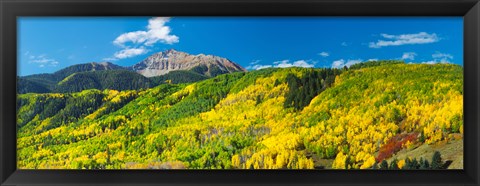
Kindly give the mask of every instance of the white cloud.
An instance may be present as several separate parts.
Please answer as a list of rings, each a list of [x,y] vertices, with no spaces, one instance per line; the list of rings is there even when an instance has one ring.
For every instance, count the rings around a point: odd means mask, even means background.
[[[453,56],[450,54],[442,53],[437,51],[436,53],[432,54],[432,58],[437,59],[453,59]]]
[[[257,63],[261,62],[261,60],[254,60],[248,64],[250,65],[246,67],[246,69],[251,70],[257,70],[261,69],[268,68],[272,67],[272,65],[262,65]]]
[[[417,55],[415,52],[406,52],[402,55],[401,59],[406,60],[404,59],[414,60]]]
[[[453,56],[450,54],[442,53],[437,51],[436,53],[432,54],[432,60],[420,62],[418,63],[427,64],[447,64],[452,63]]]
[[[128,58],[140,55],[145,54],[149,51],[146,47],[151,47],[158,42],[166,44],[173,44],[179,42],[179,37],[175,35],[171,34],[171,28],[165,24],[170,21],[170,17],[155,17],[148,20],[147,30],[142,30],[124,33],[118,36],[113,42],[113,44],[122,48],[122,50],[118,51],[111,57],[104,58],[103,60],[111,61],[115,61],[121,59]],[[129,46],[126,44],[133,44],[133,46]]]
[[[323,57],[328,57],[329,55],[329,53],[327,52],[322,52],[317,55],[319,55]]]
[[[246,68],[250,70],[257,70],[266,68],[270,68],[273,66],[271,65],[254,65],[252,66],[247,66]]]
[[[352,65],[359,63],[363,62],[362,61],[361,59],[350,59],[346,60],[342,59],[338,59],[340,60],[333,61],[332,66],[332,68],[343,68],[345,66],[350,67]]]
[[[448,61],[435,60],[432,60],[428,61],[424,61],[419,63],[426,64],[448,64],[452,63]]]
[[[344,59],[340,59],[340,60],[333,61],[332,66],[332,68],[340,68],[344,66],[345,62],[345,60]]]
[[[260,62],[261,62],[261,60],[254,60],[249,64],[254,64],[252,65],[257,64]]]
[[[289,63],[290,60],[282,60],[280,61],[275,61],[272,63],[276,65]]]
[[[142,47],[138,48],[127,48],[117,52],[114,54],[114,58],[119,59],[129,58],[135,56],[144,54],[148,52],[148,51],[145,47]]]
[[[170,34],[171,30],[169,26],[164,26],[171,19],[168,17],[157,17],[155,18],[151,18],[147,27],[148,30],[144,31],[138,31],[130,32],[122,34],[115,39],[113,43],[120,46],[124,46],[125,43],[130,42],[137,44],[143,44],[147,46],[150,46],[158,42],[161,42],[167,44],[179,43],[179,37],[175,35]]]
[[[146,31],[136,31],[134,32],[130,32],[122,34],[116,38],[113,42],[116,45],[120,46],[124,46],[124,44],[128,42],[137,43],[142,43],[146,41],[148,36]]]
[[[433,61],[427,61],[421,62],[419,63],[426,64],[435,64],[438,62],[431,60]]]
[[[389,40],[379,40],[376,42],[370,42],[369,45],[370,48],[379,48],[389,46],[394,46],[418,44],[424,44],[437,42],[441,39],[434,33],[430,34],[425,32],[418,32],[420,33],[412,34],[391,35],[387,34],[381,34],[382,37]]]
[[[300,60],[293,62],[293,66],[299,67],[310,68],[314,67],[314,63],[316,62],[309,63],[305,60]]]
[[[376,58],[371,58],[373,59],[369,59],[366,61],[378,61],[380,59]]]
[[[37,56],[33,55],[30,54],[30,52],[26,52],[24,55],[28,57],[28,63],[35,64],[42,68],[48,65],[49,66],[55,67],[60,63],[55,59],[47,57],[47,55],[43,54]]]
[[[343,42],[342,41],[341,46],[347,46],[349,45],[345,42]]]
[[[453,56],[450,54],[442,53],[437,51],[436,53],[432,54],[432,60],[428,61],[421,62],[421,63],[426,64],[436,64],[440,63],[441,64],[445,64],[452,63]]]
[[[344,64],[348,67],[350,67],[352,65],[359,63],[363,62],[362,61],[361,59],[356,59],[358,60],[348,60],[346,64]]]
[[[252,70],[257,70],[265,68],[282,68],[297,67],[310,68],[315,66],[313,65],[317,62],[316,61],[306,60],[299,60],[291,62],[292,61],[288,60],[274,61],[272,65],[266,65],[256,64],[261,61],[257,60],[259,61],[254,61],[250,63],[250,65],[246,67],[247,69]]]
[[[314,64],[315,62],[310,63],[305,60],[301,60],[295,61],[291,63],[290,60],[284,60],[280,61],[276,61],[272,63],[275,64],[274,67],[283,68],[294,67],[298,67],[309,68],[314,67]]]

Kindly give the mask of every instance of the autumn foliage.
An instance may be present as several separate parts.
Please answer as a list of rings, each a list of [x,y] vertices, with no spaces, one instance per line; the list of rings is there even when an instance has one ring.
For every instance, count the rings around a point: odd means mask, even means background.
[[[390,157],[395,153],[399,151],[408,143],[415,143],[417,139],[418,133],[412,132],[414,133],[406,134],[399,134],[392,138],[385,144],[379,149],[378,155],[376,158],[376,162],[380,162],[385,159]]]
[[[18,135],[17,146],[18,168],[24,169],[188,169],[315,169],[315,158],[333,159],[332,169],[368,169],[402,149],[417,143],[431,144],[450,139],[449,136],[463,134],[463,67],[451,64],[406,64],[402,62],[369,62],[350,69],[282,68],[271,68],[248,72],[237,72],[187,84],[164,84],[150,89],[122,91],[93,89],[75,93],[49,94],[18,94],[17,119]]]

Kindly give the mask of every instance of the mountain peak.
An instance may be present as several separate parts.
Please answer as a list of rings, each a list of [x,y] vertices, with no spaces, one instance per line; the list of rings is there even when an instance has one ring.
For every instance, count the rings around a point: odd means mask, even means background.
[[[187,52],[178,51],[172,48],[168,50],[157,53],[148,57],[144,60],[132,66],[131,69],[147,77],[159,76],[166,74],[171,71],[180,70],[190,70],[197,73],[211,77],[222,74],[234,72],[239,71],[246,71],[243,67],[225,58],[220,57],[212,55],[207,55],[203,54],[193,55],[186,53]]]
[[[152,55],[148,57],[147,56],[147,60],[149,58],[156,58],[160,59],[163,58],[168,59],[169,56],[184,55],[190,55],[190,54],[176,50],[172,48],[173,49],[167,49],[169,50],[162,51],[155,53]]]
[[[110,62],[91,62],[89,63],[84,64],[86,65],[88,64],[94,67],[98,66],[101,67],[101,66],[106,67],[116,65]],[[81,63],[80,65],[82,65]]]
[[[109,62],[89,62],[91,63],[78,64],[67,67],[60,70],[54,73],[54,74],[58,76],[59,79],[62,79],[74,73],[80,72],[95,71],[106,70],[110,70],[125,69],[122,67]]]
[[[98,64],[106,66],[104,65],[113,65],[113,63],[109,62],[98,62]]]
[[[175,53],[180,52],[172,48],[167,50],[166,49],[165,53]]]
[[[80,66],[86,66],[92,70],[94,71],[97,70],[103,70],[118,69],[123,68],[119,66],[110,62],[104,61],[102,62],[92,62],[84,64],[77,64]]]

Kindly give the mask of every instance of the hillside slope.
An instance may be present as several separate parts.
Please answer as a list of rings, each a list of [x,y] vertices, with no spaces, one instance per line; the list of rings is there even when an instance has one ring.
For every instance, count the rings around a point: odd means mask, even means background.
[[[54,94],[24,94],[19,96],[19,112],[18,167],[23,168],[113,169],[128,168],[152,168],[157,169],[180,168],[224,169],[233,168],[257,169],[288,168],[318,168],[318,161],[334,163],[324,167],[343,168],[370,168],[386,145],[393,139],[409,134],[417,134],[421,137],[410,142],[431,145],[450,139],[451,134],[461,135],[463,131],[463,70],[461,66],[445,64],[429,65],[394,63],[372,63],[368,67],[346,70],[290,68],[280,69],[265,69],[249,72],[236,72],[189,84],[164,84],[147,90],[115,91],[86,90],[78,93]]]
[[[157,85],[168,82],[175,84],[184,83],[191,83],[203,80],[210,78],[208,77],[191,71],[179,70],[175,70],[177,71],[172,71],[164,75],[158,76],[153,77],[149,78],[152,82],[153,83]]]
[[[53,92],[79,92],[83,90],[92,89],[97,89],[102,90],[107,89],[120,90],[132,90],[145,89],[153,87],[153,85],[149,79],[137,73],[125,70],[112,70],[108,71],[95,71],[75,73],[67,77],[58,83]]]
[[[19,84],[18,85],[18,93],[22,94],[27,93],[39,93],[52,92],[56,87],[57,83],[61,81],[65,78],[71,75],[76,73],[87,72],[104,71],[115,70],[125,70],[126,68],[107,62],[99,62],[101,63],[94,62],[89,63],[79,64],[70,66],[50,74],[36,74],[22,77],[18,77]]]

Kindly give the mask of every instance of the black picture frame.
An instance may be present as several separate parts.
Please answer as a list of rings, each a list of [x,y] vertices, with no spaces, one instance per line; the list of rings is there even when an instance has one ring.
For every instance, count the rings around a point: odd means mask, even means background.
[[[0,0],[0,18],[1,22],[0,47],[0,184],[5,186],[18,185],[479,185],[480,145],[479,141],[480,95],[479,89],[480,69],[480,2],[476,0],[349,0],[301,0],[297,1],[267,0],[141,0],[82,0]],[[16,117],[17,25],[17,16],[464,16],[464,148],[464,170],[396,171],[361,170],[209,170],[16,170]]]

